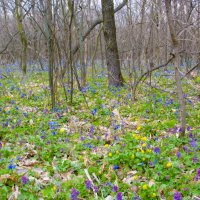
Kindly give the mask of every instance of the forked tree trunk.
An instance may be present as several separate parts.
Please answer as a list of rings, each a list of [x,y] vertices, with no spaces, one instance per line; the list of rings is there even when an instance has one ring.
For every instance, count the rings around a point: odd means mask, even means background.
[[[102,6],[103,23],[104,27],[104,33],[106,54],[106,58],[108,74],[108,82],[109,86],[123,86],[123,78],[121,72],[120,65],[119,56],[116,38],[116,29],[114,15],[114,7],[113,0],[101,0]]]

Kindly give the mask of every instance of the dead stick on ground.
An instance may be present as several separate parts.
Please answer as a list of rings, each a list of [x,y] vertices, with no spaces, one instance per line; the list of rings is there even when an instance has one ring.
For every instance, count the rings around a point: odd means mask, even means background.
[[[89,174],[87,169],[84,169],[84,171],[88,179],[92,184],[92,186],[95,186],[94,185],[94,184]],[[98,199],[97,193],[95,191],[94,187],[93,187],[92,188],[94,193],[95,199]]]

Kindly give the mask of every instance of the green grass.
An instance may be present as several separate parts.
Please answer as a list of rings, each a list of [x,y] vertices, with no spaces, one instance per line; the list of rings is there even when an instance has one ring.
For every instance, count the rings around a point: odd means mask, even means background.
[[[199,185],[200,177],[197,181],[197,171],[200,167],[200,133],[200,104],[197,98],[198,93],[193,87],[198,85],[199,77],[191,81],[193,85],[183,82],[183,89],[187,95],[186,99],[187,105],[187,127],[191,127],[186,133],[185,137],[181,138],[176,128],[179,127],[179,105],[175,96],[157,89],[149,88],[144,84],[139,86],[137,95],[138,101],[132,102],[129,88],[115,89],[117,88],[107,89],[105,78],[98,78],[95,83],[90,81],[87,90],[84,94],[89,104],[88,110],[82,93],[77,90],[74,91],[74,102],[71,106],[65,100],[62,88],[58,87],[57,108],[51,112],[49,89],[45,89],[48,85],[47,73],[37,73],[30,76],[27,80],[20,84],[17,75],[9,78],[0,78],[0,140],[1,144],[0,153],[0,200],[8,199],[17,189],[19,190],[18,199],[70,199],[70,193],[73,187],[80,192],[79,199],[95,199],[93,189],[86,189],[85,181],[88,179],[83,169],[87,169],[95,185],[98,189],[98,199],[104,199],[109,195],[116,199],[117,192],[123,192],[123,199],[132,199],[136,194],[144,200],[158,199],[165,198],[171,200],[176,191],[182,193],[183,199],[191,199],[195,196],[200,195]],[[174,81],[163,78],[159,80],[160,85],[170,83]],[[21,179],[24,175],[29,181],[25,185]],[[175,86],[171,85],[167,90],[176,91]],[[97,111],[94,116],[90,113],[95,107]],[[113,185],[118,186],[118,191],[113,191]],[[155,147],[159,148],[161,152],[155,153]],[[177,157],[178,151],[181,156]],[[96,175],[97,179],[92,175]]]

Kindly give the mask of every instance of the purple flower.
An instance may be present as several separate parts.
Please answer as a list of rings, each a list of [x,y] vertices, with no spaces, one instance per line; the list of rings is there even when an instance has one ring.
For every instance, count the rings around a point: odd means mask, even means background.
[[[95,127],[93,126],[90,127],[90,132],[91,134],[94,133]]]
[[[181,157],[181,153],[179,152],[176,153],[176,154],[179,159]]]
[[[41,139],[45,139],[45,136],[43,135],[42,134]]]
[[[113,192],[117,192],[118,190],[118,188],[115,184],[112,189]]]
[[[193,138],[193,134],[191,132],[188,136],[189,138]]]
[[[3,146],[3,145],[1,141],[0,144],[0,150]]]
[[[149,166],[152,167],[154,166],[153,162],[149,162]]]
[[[96,114],[97,110],[95,107],[92,111],[91,109],[91,114],[94,116]]]
[[[174,200],[182,200],[182,194],[178,192],[175,192],[174,195]]]
[[[190,144],[192,148],[196,148],[197,144],[195,140],[191,140],[190,143]]]
[[[86,140],[85,139],[84,136],[81,136],[80,139],[82,141]]]
[[[48,141],[45,143],[50,144],[51,143],[50,140],[46,140]]]
[[[200,180],[199,179],[199,177],[197,176],[193,179],[196,181]]]
[[[155,147],[154,150],[155,153],[160,154],[160,148],[159,147]]]
[[[72,188],[70,197],[71,199],[72,200],[77,200],[78,195],[80,194],[79,191],[78,191],[74,188]]]
[[[200,169],[198,169],[197,172],[197,176],[200,177]]]
[[[93,186],[94,192],[97,193],[98,193],[99,190],[97,186]]]
[[[114,128],[114,130],[118,130],[120,127],[120,125],[115,125]]]
[[[186,152],[188,152],[189,151],[187,146],[183,146],[183,150]]]
[[[27,184],[28,182],[28,178],[26,176],[22,176],[22,178],[21,179],[23,184]]]
[[[116,198],[116,200],[122,200],[122,192],[118,192]]]
[[[86,187],[88,190],[92,188],[92,184],[90,180],[87,180],[85,181]]]
[[[198,158],[196,156],[194,157],[193,157],[192,161],[193,159],[193,163],[197,163],[198,162]]]

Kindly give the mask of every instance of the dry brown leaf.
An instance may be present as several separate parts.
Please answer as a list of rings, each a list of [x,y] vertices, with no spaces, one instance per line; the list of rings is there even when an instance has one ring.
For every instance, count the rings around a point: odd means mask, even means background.
[[[11,177],[10,176],[9,174],[3,174],[5,175],[1,175],[0,178],[0,182]]]

